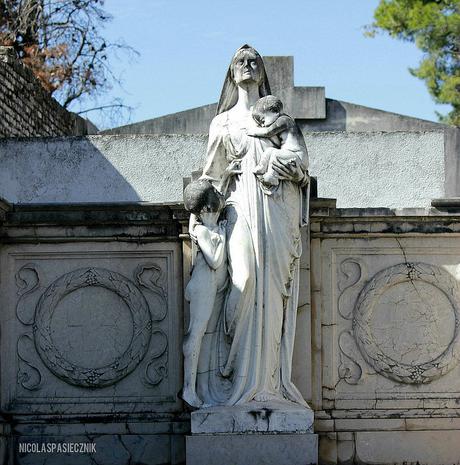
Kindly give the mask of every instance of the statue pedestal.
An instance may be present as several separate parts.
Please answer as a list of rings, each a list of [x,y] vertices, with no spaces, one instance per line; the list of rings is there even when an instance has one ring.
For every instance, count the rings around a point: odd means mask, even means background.
[[[313,422],[314,416],[312,410],[290,402],[251,402],[243,405],[205,408],[191,413],[191,436],[187,437],[187,465],[246,465],[250,464],[279,465],[308,465],[317,463],[318,447],[317,435],[313,433]]]

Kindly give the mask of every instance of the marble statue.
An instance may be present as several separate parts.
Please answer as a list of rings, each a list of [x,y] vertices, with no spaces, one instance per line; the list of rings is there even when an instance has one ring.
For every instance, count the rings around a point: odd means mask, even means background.
[[[198,361],[202,340],[212,314],[217,293],[225,287],[227,280],[227,265],[225,245],[226,239],[225,220],[218,222],[221,211],[225,204],[224,197],[208,180],[201,180],[189,184],[184,191],[184,200],[185,208],[197,216],[200,222],[195,225],[194,234],[199,250],[195,259],[193,273],[185,291],[185,297],[190,303],[190,322],[189,329],[184,342],[184,380],[183,397],[189,405],[199,407],[202,403],[196,393],[196,384]]]
[[[190,325],[184,346],[185,366],[184,400],[195,407],[240,405],[252,401],[289,401],[306,406],[304,399],[291,380],[292,360],[299,287],[299,259],[302,250],[300,228],[308,219],[308,155],[302,136],[294,121],[283,113],[281,101],[272,96],[262,58],[251,46],[244,45],[234,55],[226,76],[216,115],[210,126],[206,165],[199,183],[207,193],[200,201],[197,193],[186,192],[186,206],[191,212],[189,232],[198,249],[187,294],[191,304]]]

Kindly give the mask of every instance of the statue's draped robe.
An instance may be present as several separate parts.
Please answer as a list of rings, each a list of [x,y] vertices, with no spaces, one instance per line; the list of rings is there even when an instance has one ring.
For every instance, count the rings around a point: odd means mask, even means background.
[[[263,193],[259,181],[253,172],[265,148],[276,146],[278,139],[266,139],[247,136],[245,129],[246,121],[230,121],[227,111],[215,117],[210,127],[207,160],[202,176],[218,183],[229,163],[236,158],[241,160],[241,174],[236,175],[230,185],[225,214],[227,221],[227,242],[230,279],[228,287],[218,293],[213,314],[203,341],[198,368],[198,396],[208,405],[232,405],[251,401],[257,394],[267,393],[299,403],[306,404],[300,393],[291,381],[292,359],[298,298],[299,278],[299,258],[301,254],[300,226],[306,215],[307,202],[303,201],[302,188],[294,182],[282,181],[270,196]],[[238,273],[250,278],[235,307],[229,309],[228,296],[232,288],[232,282]],[[243,232],[246,247],[241,247],[232,235],[235,225]],[[246,270],[239,269],[235,264],[238,253],[247,253]]]

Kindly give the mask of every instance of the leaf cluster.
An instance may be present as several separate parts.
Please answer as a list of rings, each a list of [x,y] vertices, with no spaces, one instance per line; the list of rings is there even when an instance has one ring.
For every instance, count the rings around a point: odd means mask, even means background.
[[[372,36],[381,31],[388,33],[391,37],[416,43],[414,44],[425,53],[418,68],[409,69],[411,73],[425,82],[430,93],[438,104],[451,104],[453,110],[446,116],[440,116],[441,121],[460,126],[460,0],[381,0],[374,13],[374,22],[370,27],[367,34]]]

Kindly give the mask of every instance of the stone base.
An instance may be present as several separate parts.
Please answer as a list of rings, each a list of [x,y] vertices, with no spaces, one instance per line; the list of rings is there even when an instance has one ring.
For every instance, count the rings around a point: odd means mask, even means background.
[[[314,414],[312,410],[290,402],[270,402],[250,402],[243,405],[205,408],[196,411],[191,414],[191,428],[192,434],[242,433],[313,433]]]
[[[252,402],[243,405],[205,408],[191,413],[191,426],[192,436],[187,437],[186,442],[187,465],[308,465],[317,463],[318,453],[318,438],[313,432],[314,413],[311,409],[286,401]]]
[[[187,465],[306,465],[317,464],[318,454],[318,439],[316,434],[309,433],[299,434],[259,434],[218,434],[214,435],[202,434],[186,437]]]
[[[388,464],[401,465],[412,464],[437,465],[460,464],[460,430],[445,430],[443,431],[390,431],[368,432],[343,433],[339,433],[338,456],[337,464],[362,463],[377,465],[384,465]],[[343,439],[354,439],[354,445],[348,440],[349,448]]]

